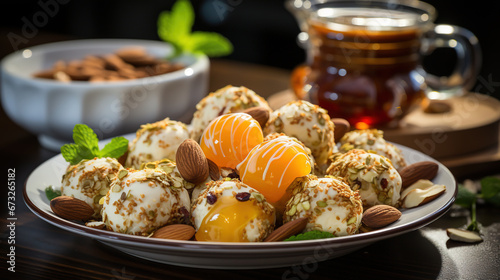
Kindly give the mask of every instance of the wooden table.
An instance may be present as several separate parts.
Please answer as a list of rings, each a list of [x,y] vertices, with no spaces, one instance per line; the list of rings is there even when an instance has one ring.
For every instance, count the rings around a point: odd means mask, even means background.
[[[214,270],[179,267],[156,263],[131,256],[106,246],[90,238],[86,238],[63,230],[44,222],[28,210],[22,198],[22,189],[29,174],[39,165],[56,154],[41,147],[34,136],[26,132],[10,121],[3,113],[0,115],[2,134],[0,145],[3,181],[7,182],[8,168],[15,168],[16,188],[15,230],[11,231],[7,226],[7,193],[6,182],[1,193],[2,201],[2,229],[0,262],[2,279],[242,279],[446,279],[500,279],[500,208],[478,206],[478,220],[483,224],[484,242],[471,245],[450,241],[446,235],[445,229],[449,227],[461,227],[467,223],[467,214],[462,210],[453,208],[440,219],[421,229],[373,244],[348,255],[318,263],[271,269],[253,270]],[[284,89],[288,86],[288,71],[215,59],[212,63],[211,91],[228,84],[244,85],[265,96]],[[15,242],[15,273],[7,271],[10,249],[7,238],[13,234]]]

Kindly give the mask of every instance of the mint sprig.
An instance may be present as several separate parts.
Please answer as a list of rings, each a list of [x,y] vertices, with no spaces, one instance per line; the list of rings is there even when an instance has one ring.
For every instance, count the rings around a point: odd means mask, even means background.
[[[174,4],[171,11],[164,11],[160,13],[157,23],[158,35],[162,40],[171,43],[174,47],[175,51],[173,56],[177,56],[183,53],[190,53],[197,54],[201,53],[211,57],[215,57],[227,55],[233,51],[233,47],[230,41],[220,34],[213,32],[204,32],[200,31],[192,32],[192,28],[195,17],[194,10],[189,0],[177,0]]]
[[[457,198],[456,196],[455,204],[459,205],[466,208],[470,209],[471,213],[471,222],[468,224],[467,229],[473,231],[480,232],[480,224],[477,220],[476,215],[476,211],[477,203],[478,199],[483,199],[485,202],[494,206],[500,207],[500,179],[495,177],[486,177],[480,180],[481,189],[480,193],[476,194],[470,191],[461,184],[458,187]]]
[[[123,155],[128,150],[128,140],[123,137],[118,137],[114,138],[100,150],[98,143],[99,141],[97,136],[91,128],[83,124],[76,124],[73,130],[73,137],[74,143],[66,144],[61,147],[61,153],[65,160],[72,165],[78,164],[81,160],[88,159],[107,157],[117,158]]]

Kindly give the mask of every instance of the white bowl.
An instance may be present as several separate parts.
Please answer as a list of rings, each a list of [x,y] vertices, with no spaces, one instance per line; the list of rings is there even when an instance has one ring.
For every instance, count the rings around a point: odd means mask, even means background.
[[[120,39],[96,39],[94,40],[78,40],[46,44],[18,51],[7,56],[1,62],[2,77],[1,100],[6,114],[15,122],[30,132],[37,135],[41,145],[52,150],[59,150],[63,144],[72,142],[72,131],[75,124],[82,123],[91,127],[101,139],[136,131],[141,124],[158,121],[167,117],[185,122],[190,120],[195,110],[195,106],[206,94],[208,89],[209,61],[207,57],[202,55],[189,55],[181,56],[177,60],[187,66],[183,69],[162,75],[145,78],[115,82],[92,83],[83,81],[76,81],[68,83],[53,80],[34,78],[33,74],[45,69],[50,69],[57,60],[78,60],[90,54],[98,55],[109,54],[123,47],[138,46],[144,47],[148,53],[156,57],[166,57],[173,52],[172,46],[164,42],[158,41]]]

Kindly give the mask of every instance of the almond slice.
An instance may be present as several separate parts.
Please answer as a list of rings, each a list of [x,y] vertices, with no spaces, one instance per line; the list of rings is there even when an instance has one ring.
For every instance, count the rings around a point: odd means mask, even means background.
[[[402,201],[407,195],[407,194],[414,190],[419,189],[423,190],[433,186],[434,184],[433,182],[425,179],[421,179],[416,182],[402,191],[400,195]]]
[[[463,242],[472,243],[480,242],[483,240],[482,238],[477,232],[466,230],[452,228],[448,228],[446,231],[448,236],[451,240]]]
[[[265,242],[269,242],[282,241],[290,237],[291,236],[301,233],[305,228],[308,222],[308,218],[307,217],[303,217],[291,221],[284,224],[272,232],[264,241]]]
[[[402,206],[404,208],[411,208],[423,205],[433,200],[438,197],[446,191],[445,185],[434,185],[433,185],[424,189],[418,189],[420,188],[413,189],[406,194],[403,201]]]

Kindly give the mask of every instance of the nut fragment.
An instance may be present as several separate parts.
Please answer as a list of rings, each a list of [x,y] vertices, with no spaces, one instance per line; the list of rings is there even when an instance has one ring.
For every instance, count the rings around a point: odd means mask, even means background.
[[[97,229],[105,229],[105,223],[101,221],[91,221],[93,222],[88,222],[85,224],[87,227],[91,227]]]
[[[334,139],[335,143],[339,142],[340,140],[345,134],[347,132],[350,130],[350,124],[347,120],[340,118],[332,118],[331,120],[334,124]]]
[[[453,228],[449,228],[446,230],[449,238],[455,241],[457,241],[471,243],[481,242],[483,240],[481,236],[476,232],[472,231]]]
[[[203,182],[208,178],[209,174],[209,167],[207,159],[204,154],[199,144],[195,141],[191,139],[187,139],[179,145],[176,155],[176,161],[177,167],[181,175],[185,180],[194,184],[199,184]]]
[[[269,119],[270,114],[269,110],[263,107],[252,107],[243,111],[243,113],[249,114],[251,116],[260,124],[261,128],[264,128],[267,123]]]
[[[208,164],[209,168],[209,175],[211,179],[215,181],[220,179],[221,174],[220,176],[220,170],[216,163],[209,159],[207,159]]]
[[[401,193],[402,207],[405,208],[411,208],[419,206],[429,202],[433,200],[438,197],[445,192],[447,186],[443,185],[436,185],[428,180],[420,180],[415,183],[406,189]]]
[[[65,219],[72,220],[81,220],[85,221],[90,219],[94,213],[92,207],[82,200],[78,199],[68,196],[58,196],[50,201],[50,206],[53,212],[57,215]]]
[[[376,205],[367,209],[364,213],[362,219],[362,223],[368,227],[375,229],[379,228],[384,227],[398,220],[401,216],[401,212],[394,207],[387,205]]]

